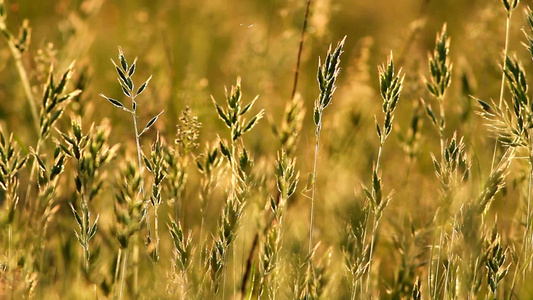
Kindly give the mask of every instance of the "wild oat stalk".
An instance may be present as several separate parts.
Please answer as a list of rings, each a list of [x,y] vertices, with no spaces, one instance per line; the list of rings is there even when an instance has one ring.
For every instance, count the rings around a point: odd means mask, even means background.
[[[277,187],[279,194],[279,199],[270,198],[270,208],[274,215],[274,224],[268,230],[266,234],[266,239],[263,243],[262,250],[260,254],[260,269],[259,297],[266,291],[269,299],[275,299],[277,290],[279,289],[279,283],[281,279],[278,275],[281,261],[280,259],[281,241],[283,218],[286,208],[288,199],[293,195],[296,190],[299,178],[299,174],[295,170],[296,159],[288,157],[286,153],[282,150],[278,155],[276,171]]]
[[[509,167],[514,155],[514,149],[508,148],[501,160],[486,180],[482,189],[478,196],[475,200],[464,203],[454,217],[454,233],[456,232],[456,239],[461,246],[455,248],[457,253],[451,254],[448,259],[453,266],[447,265],[447,276],[449,275],[450,279],[446,281],[445,290],[448,294],[447,296],[452,298],[458,296],[462,299],[473,299],[483,290],[483,280],[489,276],[485,273],[489,252],[489,246],[486,241],[483,231],[483,224],[482,220],[484,215],[488,210],[497,193],[501,191],[505,184],[505,180],[509,172]]]
[[[146,204],[143,197],[139,193],[142,183],[141,177],[134,163],[130,159],[122,169],[120,176],[122,180],[118,187],[118,191],[115,195],[115,202],[114,209],[116,220],[114,231],[120,247],[117,261],[115,274],[117,274],[120,267],[121,273],[119,299],[122,299],[123,289],[126,273],[128,248],[132,236],[140,231],[146,215]],[[122,259],[122,268],[121,265],[120,259]]]
[[[155,143],[152,146],[150,157],[143,156],[144,161],[147,168],[153,175],[152,192],[150,195],[150,201],[154,209],[154,227],[155,241],[154,250],[149,253],[154,262],[159,262],[159,254],[160,242],[158,224],[159,219],[158,214],[159,208],[162,202],[162,194],[163,182],[167,177],[169,166],[167,163],[164,150],[165,146],[158,133]]]
[[[33,268],[40,276],[44,276],[46,268],[45,252],[45,245],[47,230],[50,223],[60,208],[57,201],[61,192],[59,183],[59,179],[65,168],[66,160],[66,156],[59,147],[56,147],[53,156],[49,159],[42,158],[32,148],[30,150],[38,165],[38,184],[39,192],[37,198],[37,204],[35,208],[35,214],[36,218],[30,220],[28,226],[36,231],[33,236],[28,237],[29,241],[27,241],[31,246]]]
[[[428,116],[439,133],[440,143],[440,163],[432,154],[432,158],[436,173],[441,185],[441,204],[438,206],[444,208],[442,213],[443,217],[438,224],[440,235],[435,273],[433,273],[434,265],[433,259],[435,247],[434,241],[431,246],[428,278],[428,287],[430,290],[430,295],[434,300],[437,296],[437,289],[443,238],[445,230],[444,225],[452,199],[458,170],[465,172],[461,178],[467,180],[469,167],[465,158],[464,147],[461,137],[458,145],[456,136],[447,144],[444,132],[446,125],[444,103],[446,91],[450,85],[453,67],[449,60],[449,54],[450,40],[447,34],[446,24],[444,24],[442,30],[437,36],[435,46],[433,53],[429,55],[429,63],[430,79],[426,81],[426,86],[428,90],[437,100],[439,107],[439,115],[435,116],[431,106],[422,100]]]
[[[55,125],[62,116],[67,106],[73,98],[81,94],[81,90],[75,90],[69,93],[66,93],[67,86],[70,80],[74,66],[74,62],[72,62],[68,69],[63,73],[58,83],[54,75],[54,69],[52,64],[50,67],[47,82],[44,87],[42,99],[42,106],[39,113],[39,134],[35,148],[35,152],[39,154],[43,144],[49,137]],[[33,160],[30,176],[30,183],[27,188],[25,200],[30,209],[30,218],[32,218],[37,204],[28,200],[31,193],[32,183],[36,168],[36,162]]]
[[[328,249],[324,255],[316,260],[315,256],[316,252],[320,245],[319,241],[312,250],[296,267],[295,273],[298,275],[293,280],[293,299],[304,300],[315,300],[322,299],[326,291],[326,288],[330,278],[327,272],[330,264],[331,254],[331,249]],[[302,270],[305,270],[305,274],[301,276]]]
[[[10,290],[14,291],[14,280],[13,269],[14,267],[12,254],[13,240],[13,225],[15,214],[19,200],[19,187],[18,172],[24,167],[27,160],[27,156],[22,155],[19,148],[15,145],[12,133],[7,141],[1,128],[0,131],[0,188],[5,192],[4,197],[4,201],[1,208],[0,215],[0,228],[4,228],[7,224],[7,232],[8,242],[6,272],[8,275]]]
[[[505,82],[507,67],[507,60],[509,44],[510,26],[512,14],[517,6],[521,0],[501,0],[507,13],[506,21],[505,40],[505,44],[503,52],[503,61],[502,72],[501,85],[500,89],[498,107],[502,108],[504,97]],[[494,165],[496,158],[498,147],[498,140],[496,138],[493,152],[493,156],[491,166],[491,171]]]
[[[340,58],[346,37],[339,42],[334,50],[332,50],[332,46],[329,47],[324,64],[323,65],[320,58],[319,58],[317,79],[318,81],[320,92],[314,103],[314,109],[313,118],[315,125],[315,138],[316,140],[313,164],[313,171],[311,179],[312,180],[310,224],[309,235],[309,254],[313,248],[314,206],[316,190],[315,186],[316,184],[317,165],[320,142],[320,135],[322,127],[322,123],[323,111],[331,102],[334,93],[337,87],[335,84],[337,78],[340,73]]]
[[[277,126],[271,121],[273,133],[278,141],[282,150],[288,157],[292,157],[296,150],[303,124],[305,113],[303,99],[297,94],[291,101],[286,104],[280,126]],[[275,223],[275,213],[273,216],[271,207],[267,206],[265,209],[265,219],[267,219],[265,226],[260,231],[256,232],[252,242],[252,244],[247,256],[245,269],[241,281],[241,294],[244,295],[247,289],[247,285],[249,282],[249,278],[252,273],[252,267],[257,247],[258,249],[260,235],[265,235]],[[276,197],[275,195],[276,202],[279,202],[280,196],[279,190]]]
[[[512,95],[512,107],[511,109],[505,101],[501,107],[492,102],[492,104],[479,100],[478,101],[482,109],[481,114],[489,121],[489,125],[492,130],[498,134],[499,140],[507,148],[506,152],[522,151],[527,153],[529,168],[529,178],[526,198],[525,217],[525,226],[519,263],[515,266],[515,270],[512,281],[511,294],[513,291],[516,283],[521,275],[522,279],[525,280],[527,270],[531,268],[531,264],[530,255],[533,243],[531,239],[531,195],[533,172],[533,138],[531,135],[531,128],[533,128],[533,114],[531,106],[531,100],[528,95],[528,88],[526,75],[524,70],[518,60],[507,57],[506,62],[507,67],[505,74],[508,85]],[[530,23],[530,19],[528,14],[528,23]],[[518,272],[522,269],[522,275]]]
[[[230,92],[225,92],[227,107],[223,109],[212,96],[212,101],[219,117],[230,131],[230,142],[220,139],[219,145],[222,155],[227,159],[229,167],[231,170],[231,185],[223,211],[218,223],[218,230],[208,258],[211,269],[211,276],[213,283],[213,292],[216,296],[219,290],[222,273],[224,271],[224,282],[228,259],[229,249],[236,237],[245,204],[248,187],[246,182],[247,174],[246,170],[252,165],[252,161],[246,149],[243,144],[242,135],[250,131],[264,115],[264,110],[262,110],[251,118],[248,122],[243,116],[249,112],[259,97],[255,97],[249,104],[243,105],[240,78],[238,78],[236,85],[232,87]]]
[[[501,81],[501,85],[499,99],[499,106],[501,107],[503,100],[504,89],[505,83],[505,75],[507,68],[507,60],[509,40],[510,25],[512,14],[517,6],[521,0],[501,0],[507,13],[506,23],[505,42],[503,57],[502,77]]]
[[[439,116],[436,117],[430,105],[423,102],[427,113],[439,133],[441,149],[441,158],[443,158],[444,152],[444,142],[445,144],[444,130],[446,125],[445,120],[444,100],[446,91],[451,82],[451,73],[453,67],[449,60],[449,54],[450,40],[447,34],[446,24],[444,24],[441,32],[437,35],[435,47],[433,53],[429,55],[429,62],[430,80],[426,80],[426,86],[430,93],[437,99],[439,106]]]
[[[528,127],[528,134],[529,142],[528,146],[529,154],[529,166],[530,168],[527,198],[526,217],[526,228],[523,239],[524,247],[524,253],[527,254],[533,250],[533,243],[532,230],[533,224],[532,199],[531,201],[533,185],[533,148],[532,144],[533,140],[531,136],[531,127]],[[531,107],[530,101],[527,95],[528,90],[527,83],[524,72],[520,69],[520,65],[515,64],[513,70],[510,68],[506,75],[514,98],[520,98],[519,102],[526,102],[522,104],[527,118],[533,118],[533,113]],[[528,49],[533,61],[533,11],[528,7],[526,11],[526,18],[528,26],[528,30],[523,29],[527,40],[524,44],[527,49]],[[525,110],[525,106],[529,106],[529,110]],[[531,122],[530,126],[533,126],[533,121],[527,120]],[[529,259],[524,257],[525,260]]]
[[[151,76],[142,84],[136,90],[132,77],[136,70],[137,58],[129,65],[121,48],[119,47],[119,53],[118,58],[119,62],[118,66],[112,58],[111,61],[115,67],[118,75],[117,79],[125,96],[131,100],[131,108],[127,108],[123,103],[115,99],[106,96],[102,94],[99,95],[106,99],[116,107],[121,109],[131,114],[133,119],[133,124],[136,144],[138,169],[140,181],[138,193],[142,195],[143,201],[146,201],[145,196],[145,191],[143,175],[142,152],[140,141],[141,136],[153,126],[163,111],[150,119],[144,128],[140,132],[138,124],[138,108],[137,97],[141,95],[146,89],[152,77]],[[139,266],[138,259],[138,246],[136,244],[133,252],[134,270],[134,294],[137,294],[138,280]],[[148,249],[153,244],[149,217],[149,213],[145,215],[147,234],[145,243]],[[124,268],[126,262],[127,252],[124,255]]]
[[[193,261],[195,247],[192,242],[192,232],[190,229],[186,236],[180,221],[174,221],[171,216],[168,226],[171,235],[174,248],[172,262],[172,272],[180,282],[181,289],[177,289],[174,293],[177,292],[180,297],[185,299],[185,298],[189,297],[191,285],[189,282],[192,275],[192,270],[191,266]]]
[[[384,114],[383,125],[379,125],[376,118],[376,130],[380,143],[377,157],[374,163],[371,182],[371,190],[363,186],[363,190],[367,200],[370,204],[370,209],[373,214],[373,218],[371,230],[371,238],[370,242],[366,285],[366,293],[370,293],[370,286],[372,259],[379,222],[382,216],[384,210],[392,198],[392,193],[384,198],[382,194],[383,186],[381,176],[380,164],[383,148],[386,140],[393,128],[394,112],[399,101],[405,75],[401,75],[401,69],[396,73],[392,55],[392,52],[386,65],[382,65],[379,70],[380,93],[383,100],[382,110]]]
[[[512,105],[511,109],[505,101],[502,106],[498,106],[493,102],[490,104],[481,100],[477,100],[482,109],[482,116],[488,119],[491,130],[498,134],[499,140],[503,145],[512,149],[520,150],[526,152],[528,156],[529,170],[529,178],[527,198],[526,217],[526,228],[524,233],[523,248],[523,254],[528,254],[532,243],[528,238],[531,232],[531,179],[533,175],[533,138],[531,135],[531,128],[533,128],[533,112],[531,106],[531,100],[528,95],[528,86],[525,72],[518,60],[507,57],[506,62],[507,67],[505,74],[508,85],[512,95]]]
[[[13,134],[9,135],[9,140],[5,138],[3,130],[0,128],[0,187],[5,193],[4,200],[2,204],[3,207],[0,219],[0,224],[2,227],[6,225],[11,226],[14,220],[15,214],[19,200],[18,190],[19,192],[19,180],[17,175],[20,170],[24,167],[27,160],[27,156],[22,155],[19,148],[15,143],[13,138]]]
[[[50,66],[48,79],[44,87],[42,99],[42,106],[39,113],[39,134],[35,149],[30,147],[33,158],[28,185],[26,189],[25,203],[28,208],[27,220],[29,220],[28,228],[32,228],[25,238],[30,247],[31,258],[27,261],[28,271],[28,293],[32,292],[37,285],[45,269],[44,265],[46,261],[44,255],[46,232],[49,224],[59,209],[57,202],[60,192],[60,187],[58,183],[59,174],[63,172],[66,161],[65,155],[57,145],[54,149],[52,167],[47,167],[42,157],[41,148],[51,135],[52,130],[63,114],[67,106],[73,98],[79,95],[81,91],[77,89],[67,94],[66,90],[73,70],[74,61],[57,81],[53,72],[53,65]],[[37,197],[30,201],[30,197],[34,181],[35,172],[38,172],[36,180],[38,189]]]
[[[86,135],[83,134],[80,121],[73,120],[69,134],[61,133],[64,143],[60,145],[61,149],[70,157],[74,158],[76,162],[76,174],[75,179],[76,191],[81,202],[81,215],[75,202],[71,202],[70,206],[79,227],[79,232],[75,230],[75,234],[80,244],[84,251],[84,271],[88,274],[90,258],[89,242],[96,234],[99,215],[97,215],[93,224],[91,226],[89,205],[102,188],[103,182],[99,169],[108,162],[114,158],[118,146],[111,147],[106,143],[109,137],[110,131],[105,125],[97,127],[92,126]]]
[[[366,242],[366,231],[371,208],[366,204],[359,207],[359,203],[364,201],[358,201],[355,208],[350,215],[346,226],[341,237],[340,247],[343,254],[345,268],[351,284],[349,288],[350,292],[350,299],[354,300],[357,299],[358,289],[360,298],[364,292],[363,285],[363,277],[368,267],[369,263],[367,259],[369,251],[369,246]]]
[[[183,229],[185,220],[185,189],[188,178],[190,161],[193,156],[193,152],[198,146],[198,141],[201,124],[196,116],[192,115],[192,110],[187,106],[183,111],[176,126],[177,130],[175,142],[177,148],[166,146],[163,147],[164,159],[167,166],[166,185],[170,199],[169,203],[172,203],[174,207],[174,213],[170,218],[170,222],[167,224],[174,243],[174,249],[172,261],[172,269],[171,276],[173,279],[167,287],[173,295],[177,293],[181,298],[191,293],[190,288],[195,286],[197,282],[190,283],[191,278],[194,273],[194,268],[191,268],[194,248],[192,244],[192,232],[190,229],[186,237]],[[217,158],[218,149],[214,147],[214,152],[208,152],[204,166],[197,160],[197,165],[203,167],[208,172],[202,173],[211,179],[212,175],[212,168],[216,168],[213,164],[219,164],[221,160],[220,156]],[[209,192],[212,187],[212,183],[205,183],[202,179],[202,185],[200,199],[201,203],[202,221],[200,228],[200,249],[203,249],[203,215]],[[204,257],[198,259],[201,268]],[[177,283],[181,288],[176,289],[175,284]],[[202,289],[196,289],[195,292]]]
[[[139,131],[138,122],[138,116],[137,97],[141,95],[146,89],[152,77],[151,76],[136,90],[132,77],[135,73],[137,65],[137,57],[129,66],[121,48],[119,47],[119,64],[118,66],[112,58],[111,61],[115,67],[118,75],[117,79],[125,96],[131,100],[131,109],[126,107],[122,102],[102,94],[99,95],[106,99],[116,107],[124,110],[132,115],[135,135],[136,146],[137,152],[138,168],[141,180],[141,184],[139,186],[139,193],[145,194],[144,189],[143,177],[142,154],[140,143],[140,137],[153,125],[154,125],[158,118],[163,112],[162,111],[157,115],[150,119],[142,131]],[[150,225],[147,215],[148,243],[151,243]]]
[[[501,236],[497,232],[496,227],[495,227],[492,234],[492,238],[489,240],[490,244],[487,250],[488,256],[486,261],[488,286],[490,290],[487,296],[488,298],[491,294],[493,299],[498,299],[498,293],[499,284],[502,280],[507,274],[509,270],[510,264],[506,262],[506,257],[508,254],[508,247],[502,247]]]

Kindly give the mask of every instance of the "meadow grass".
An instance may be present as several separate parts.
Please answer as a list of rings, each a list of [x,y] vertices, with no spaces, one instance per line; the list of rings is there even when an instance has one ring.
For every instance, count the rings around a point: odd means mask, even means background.
[[[39,3],[0,1],[0,58],[0,256],[0,299],[528,299],[532,297],[533,255],[533,106],[529,86],[533,54],[533,11],[518,0],[464,3],[450,6],[437,1],[422,0],[420,13],[396,14],[407,1],[384,1],[386,8],[327,0],[277,1],[253,1],[245,4],[205,2],[200,13],[198,3],[159,4],[108,3],[100,0],[60,1],[52,9]],[[365,38],[353,27],[366,28],[359,11],[371,14],[373,27]],[[118,26],[104,32],[96,20],[100,13]],[[102,35],[94,48],[87,32]],[[464,15],[467,10],[472,17],[462,21],[447,12]],[[117,61],[108,58],[119,42]],[[463,35],[461,26],[480,29]],[[51,32],[52,43],[39,40]],[[233,80],[231,88],[219,88]]]

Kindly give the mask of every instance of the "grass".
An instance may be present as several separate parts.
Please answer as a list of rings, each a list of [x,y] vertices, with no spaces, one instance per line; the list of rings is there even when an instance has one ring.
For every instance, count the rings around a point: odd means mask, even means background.
[[[328,0],[224,2],[208,1],[200,6],[195,2],[165,3],[154,1],[145,4],[58,0],[54,7],[31,1],[0,1],[0,83],[0,215],[0,299],[528,299],[532,297],[533,255],[533,105],[530,88],[533,59],[533,12],[518,0],[472,1],[451,5],[435,1],[384,1],[382,5],[337,2]],[[117,60],[107,60],[119,43]]]

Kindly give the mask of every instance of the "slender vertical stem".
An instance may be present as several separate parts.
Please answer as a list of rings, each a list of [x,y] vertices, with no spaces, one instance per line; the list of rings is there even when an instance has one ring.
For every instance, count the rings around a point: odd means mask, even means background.
[[[524,234],[523,243],[523,247],[524,257],[529,251],[530,243],[531,239],[529,236],[531,229],[530,223],[531,221],[531,210],[530,212],[531,206],[531,197],[533,178],[533,165],[530,158],[529,166],[530,164],[530,169],[527,199],[526,223],[526,229]],[[527,266],[525,266],[526,268],[527,270]]]
[[[230,163],[231,171],[231,194],[229,200],[232,201],[238,201],[236,195],[236,169],[235,162],[236,158],[235,155],[236,151],[235,146],[235,142],[233,138],[234,126],[232,123],[230,136],[231,140],[231,159]],[[232,254],[233,258],[234,281],[233,288],[233,298],[235,298],[236,292],[236,284],[235,286],[236,278],[236,270],[235,251],[235,247],[231,245],[229,246],[233,248]],[[226,279],[229,260],[226,253],[226,260],[224,278],[224,284],[223,289],[225,293],[226,286]],[[224,300],[224,295],[222,299]]]
[[[12,261],[12,253],[11,255],[12,247],[12,224],[10,223],[8,227],[8,259],[7,263],[9,278],[9,287],[10,299],[13,299],[14,291],[14,276],[12,264],[11,259]]]
[[[138,297],[139,279],[139,235],[135,234],[134,236],[133,234],[133,252],[131,256],[132,256],[133,273],[133,277],[132,292],[134,296],[134,298]],[[152,272],[155,268],[155,264],[152,264]],[[156,280],[155,275],[157,275],[157,274],[154,275],[154,280]]]
[[[316,182],[317,164],[319,148],[320,144],[319,145],[321,126],[321,122],[317,127],[315,135],[316,137],[315,151],[314,158],[313,174],[312,179],[312,185],[311,208],[310,219],[309,242],[309,253],[311,253],[313,245],[312,237],[313,233],[314,219],[314,206],[316,190]]]
[[[140,186],[139,195],[142,191],[143,202],[145,199],[145,192],[144,185],[143,170],[141,158],[141,152],[140,139],[137,122],[137,104],[135,101],[135,96],[131,96],[132,101],[133,119],[135,134],[137,153],[139,172],[141,182]],[[134,295],[137,291],[137,286],[139,268],[138,263],[138,257],[139,253],[138,248],[138,242],[136,238],[133,247],[134,277],[135,282],[134,287]],[[148,236],[151,241],[151,232],[149,215],[149,211],[146,211],[146,216],[145,217],[148,235]],[[128,252],[125,252],[125,259]]]
[[[26,194],[24,200],[24,205],[29,208],[29,219],[32,220],[35,207],[35,205],[39,205],[33,201],[29,202],[29,198],[31,193],[31,189],[34,183],[35,183],[34,179],[35,173],[37,170],[36,158],[34,157],[31,164],[31,170],[30,172],[29,183],[26,190]],[[35,154],[39,155],[40,150],[42,142],[42,138],[40,134],[39,136],[35,150]]]
[[[439,272],[440,262],[440,257],[442,253],[442,245],[443,233],[443,229],[441,226],[441,229],[439,241],[439,247],[438,252],[437,263],[436,267],[434,284],[433,293],[433,299],[437,299],[437,292]]]
[[[364,291],[363,288],[363,280],[358,280],[359,282],[359,286],[361,294],[362,295]],[[355,298],[356,294],[356,288],[354,288],[355,291],[353,296],[354,296],[353,300],[357,299]]]
[[[122,248],[119,248],[119,249],[116,262],[114,278],[113,279],[113,287],[112,291],[113,299],[117,299],[117,291],[116,286],[118,282],[120,266],[121,265],[122,253]]]
[[[227,271],[228,256],[226,252],[224,259],[225,260],[224,267],[223,283],[222,290],[222,300],[225,300],[225,289],[226,285]]]
[[[236,251],[236,247],[234,245],[233,248],[232,254],[233,258],[233,277],[234,275],[233,282],[233,299],[235,299],[236,295],[236,289],[237,275]],[[244,244],[243,243],[243,246],[244,248]],[[244,243],[244,241],[242,242]]]
[[[351,295],[350,299],[353,300],[357,299],[356,298],[357,285],[357,281],[354,279],[353,278],[352,283]]]
[[[433,235],[433,239],[431,248],[430,252],[430,256],[428,260],[428,285],[427,283],[428,289],[428,293],[431,297],[432,291],[432,281],[434,280],[433,275],[433,261],[435,240],[436,238],[434,232]]]
[[[242,278],[245,272],[245,246],[247,238],[246,233],[246,228],[243,233],[242,249],[241,262],[241,269],[240,278]],[[237,281],[237,277],[235,277],[234,287],[235,286],[240,282]],[[243,294],[242,294],[241,297],[245,295]]]
[[[499,98],[499,105],[500,109],[503,103],[503,99],[505,87],[505,74],[507,67],[507,62],[508,48],[509,40],[510,22],[512,14],[511,10],[507,15],[506,24],[506,28],[505,41],[503,63],[501,84]],[[498,141],[496,138],[493,152],[493,156],[491,164],[491,172],[494,168],[494,164],[496,160],[496,156]]]
[[[509,293],[509,298],[507,299],[511,300],[514,294],[514,290],[518,276],[519,271],[520,267],[518,264],[517,264],[515,268],[514,275],[513,273],[513,278],[511,284],[510,292]],[[525,258],[525,253],[522,253],[523,257],[524,260]]]
[[[159,204],[156,204],[154,207],[154,226],[155,236],[156,250],[155,248],[157,259],[159,259],[159,247],[160,241],[158,231],[158,212]]]
[[[135,100],[132,96],[133,106],[134,106],[133,111],[133,119],[135,134],[136,146],[138,162],[139,171],[141,178],[141,186],[139,192],[140,194],[142,191],[143,199],[145,195],[144,186],[144,181],[142,176],[143,172],[142,162],[141,157],[141,152],[140,139],[137,122],[138,115],[137,114],[137,106],[135,102]]]
[[[431,248],[430,261],[429,276],[430,280],[428,282],[431,297],[436,300],[436,296],[438,281],[438,275],[440,263],[440,257],[442,253],[442,243],[443,233],[444,229],[442,224],[439,224],[440,233],[438,255],[436,265],[435,275],[433,278],[433,259],[434,255],[435,241],[432,242]],[[439,105],[439,122],[438,127],[440,143],[440,152],[441,164],[445,165],[445,142],[444,131],[446,123],[445,123],[444,94],[437,98]],[[432,284],[431,279],[433,279],[433,291],[431,286]],[[443,194],[443,198],[445,198],[447,194]]]
[[[88,228],[85,228],[85,224],[89,224],[90,229],[90,226],[88,218],[88,204],[85,196],[85,189],[84,189],[81,196],[82,198],[82,222],[83,226],[81,234],[82,239],[83,239],[86,244],[83,248],[84,270],[87,275],[89,271],[89,263],[88,248],[84,247],[89,247],[88,242],[88,235],[87,237]]]
[[[84,269],[86,274],[88,274],[89,270],[89,263],[88,254],[86,250],[84,249],[83,253],[84,263]]]
[[[121,275],[121,281],[120,286],[119,299],[122,300],[124,283],[125,279],[126,267],[128,251],[127,247],[124,251],[122,266]]]
[[[372,257],[373,256],[375,240],[376,232],[378,224],[377,216],[375,215],[374,214],[373,221],[372,230],[370,248],[368,266],[367,276],[366,287],[366,292],[368,295],[369,291],[371,277],[371,273]]]
[[[205,210],[202,209],[201,214],[202,214],[201,219],[200,231],[199,235],[200,249],[204,249],[204,242],[203,235],[205,220]],[[200,255],[199,266],[201,266],[204,258],[202,254],[202,251],[200,251]]]
[[[367,294],[369,290],[371,272],[372,258],[374,250],[375,237],[378,224],[377,216],[374,214],[373,218],[371,238],[370,249],[368,265],[367,277],[366,288]],[[384,143],[384,139],[383,138],[380,142],[380,146],[378,150],[378,154],[376,162],[375,172],[377,173],[379,170],[381,156]],[[372,189],[372,195],[373,197],[377,196],[374,193],[374,189]]]
[[[450,263],[448,263],[448,266],[446,270],[445,281],[444,294],[443,299],[446,299],[447,290],[448,286],[448,278],[450,274]],[[450,253],[453,251],[454,238],[455,234],[455,218],[454,221],[452,229],[452,234],[451,239],[450,246],[452,250]]]
[[[376,172],[378,172],[380,164],[381,154],[382,156],[382,151],[384,143],[384,141],[382,141],[378,150],[378,154],[376,162]]]
[[[3,34],[7,43],[8,47],[15,62],[15,65],[22,84],[26,99],[29,105],[33,120],[36,131],[39,136],[39,132],[40,134],[39,118],[35,101],[31,88],[27,73],[22,62],[22,57],[21,53],[14,43],[12,34],[8,31],[5,22],[2,20],[0,20],[0,30]]]
[[[445,119],[444,100],[444,95],[442,95],[442,96],[438,98],[440,114],[440,120],[441,124],[439,124],[439,135],[440,141],[441,161],[445,160],[444,159],[444,147],[445,147],[444,143],[444,139]],[[444,122],[444,125],[440,125],[443,124]]]
[[[295,70],[294,78],[293,87],[291,95],[291,99],[294,99],[296,93],[298,81],[300,64],[304,41],[307,25],[310,8],[311,0],[307,0],[306,13],[305,11],[304,22],[302,28],[300,41]]]
[[[499,107],[501,107],[503,102],[503,98],[505,82],[505,73],[507,66],[507,59],[509,40],[510,23],[512,12],[509,12],[507,16],[506,23],[506,30],[505,39],[504,54],[502,72],[501,86],[500,90],[499,101]]]

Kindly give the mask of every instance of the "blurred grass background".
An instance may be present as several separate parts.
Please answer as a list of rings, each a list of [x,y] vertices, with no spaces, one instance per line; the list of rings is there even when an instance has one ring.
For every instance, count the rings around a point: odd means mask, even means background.
[[[304,184],[308,172],[312,171],[314,128],[309,112],[318,93],[316,74],[318,57],[324,55],[328,46],[347,36],[338,88],[331,107],[326,113],[318,173],[317,222],[318,234],[327,245],[336,243],[341,222],[339,217],[360,193],[360,184],[369,178],[378,146],[374,130],[374,115],[380,113],[377,68],[392,50],[397,64],[407,74],[404,92],[396,114],[396,125],[392,139],[384,154],[384,180],[388,190],[396,190],[391,208],[386,211],[383,242],[378,249],[385,278],[393,273],[384,262],[394,259],[394,248],[389,245],[392,228],[410,218],[418,226],[431,222],[438,187],[429,153],[438,153],[439,139],[423,113],[422,142],[416,161],[410,164],[399,143],[398,134],[406,132],[421,97],[432,102],[422,83],[427,75],[427,53],[433,49],[436,34],[446,22],[451,40],[451,59],[454,65],[452,84],[445,103],[447,112],[447,137],[456,131],[465,136],[472,158],[473,187],[479,185],[489,172],[493,143],[479,117],[474,114],[469,94],[482,99],[497,99],[500,87],[501,71],[500,65],[505,33],[505,12],[499,0],[383,0],[379,1],[345,0],[314,0],[304,46],[298,91],[305,101],[308,112],[299,145],[298,164]],[[121,144],[123,152],[134,155],[135,147],[130,118],[98,96],[101,91],[119,100],[122,96],[109,57],[116,58],[117,46],[121,46],[128,58],[140,57],[136,76],[138,83],[153,74],[151,85],[142,98],[141,119],[146,120],[162,109],[166,111],[154,127],[169,141],[173,140],[178,116],[189,105],[202,123],[201,143],[215,140],[222,126],[211,103],[210,94],[222,102],[224,87],[233,84],[238,75],[242,77],[245,102],[259,94],[258,108],[265,108],[267,117],[246,140],[260,166],[272,161],[278,148],[268,123],[279,122],[284,106],[290,99],[298,47],[306,2],[302,0],[175,0],[127,1],[99,0],[7,1],[9,27],[14,31],[24,19],[29,19],[32,32],[30,51],[24,54],[23,59],[30,72],[31,81],[38,96],[44,79],[39,71],[53,61],[57,70],[62,71],[75,59],[78,79],[81,73],[88,79],[81,102],[85,110],[83,122],[86,127],[107,117],[112,128],[111,142]],[[3,45],[0,50],[0,121],[7,132],[13,132],[25,145],[32,145],[35,138],[30,122],[31,118],[8,48]],[[298,193],[295,201],[299,208],[289,212],[288,226],[297,239],[305,240],[309,201]],[[513,20],[510,41],[510,53],[521,57],[527,71],[532,66],[526,51],[520,44],[522,37],[520,29],[526,23],[520,11]],[[503,230],[509,227],[518,206],[506,205],[499,199],[491,212],[503,219]],[[187,225],[193,228],[199,224],[194,214],[197,204],[191,195]],[[155,139],[156,131],[152,129],[142,140],[144,150]],[[98,202],[96,211],[105,212],[107,202]],[[519,171],[511,180],[518,181],[522,179]],[[113,221],[103,217],[103,227]],[[254,227],[253,218],[249,216],[249,228]],[[218,209],[212,208],[212,216],[218,215]],[[513,194],[513,185],[509,184],[509,193]]]

